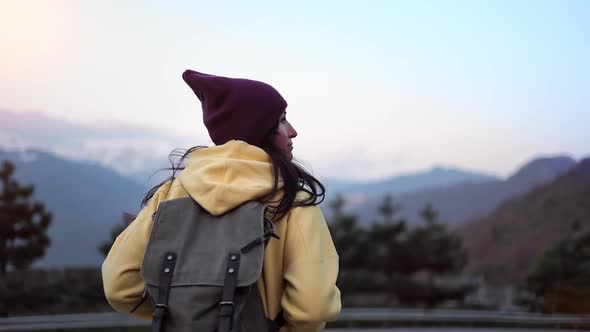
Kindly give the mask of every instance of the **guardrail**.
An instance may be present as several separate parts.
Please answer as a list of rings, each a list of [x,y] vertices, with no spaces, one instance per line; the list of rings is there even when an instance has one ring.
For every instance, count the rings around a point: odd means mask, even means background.
[[[0,331],[31,331],[54,330],[76,329],[95,328],[108,328],[131,327],[149,326],[151,322],[136,319],[128,315],[117,313],[89,313],[87,314],[71,314],[38,316],[29,316],[0,318]]]
[[[448,310],[390,309],[385,308],[356,308],[352,309],[344,309],[334,325],[339,326],[400,326],[409,325],[450,326],[455,325],[484,327],[494,326],[540,328],[550,327],[555,328],[590,327],[590,315],[549,315],[520,312]],[[0,331],[32,331],[78,329],[93,328],[113,328],[149,326],[149,322],[133,318],[128,315],[117,313],[90,313],[88,314],[73,314],[42,316],[29,316],[0,318]]]
[[[354,309],[344,309],[336,323],[337,326],[352,326],[357,325],[380,326],[402,326],[407,325],[444,326],[510,327],[527,328],[576,328],[583,327],[590,328],[590,315],[553,315],[513,311],[453,310],[436,309],[428,310],[423,309],[379,308],[356,308]]]

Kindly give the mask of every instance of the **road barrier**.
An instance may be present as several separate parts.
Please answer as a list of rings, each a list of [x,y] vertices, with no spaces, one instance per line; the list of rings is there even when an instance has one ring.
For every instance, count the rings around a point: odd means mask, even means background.
[[[539,328],[573,328],[590,327],[590,315],[551,315],[520,312],[445,310],[436,309],[432,310],[375,308],[353,308],[349,309],[343,309],[337,321],[331,325],[340,327],[365,326],[405,326],[412,325],[441,326],[514,327]],[[79,329],[103,328],[147,327],[150,322],[136,319],[128,315],[112,312],[107,313],[67,314],[62,315],[30,316],[0,318],[0,331],[33,331]]]

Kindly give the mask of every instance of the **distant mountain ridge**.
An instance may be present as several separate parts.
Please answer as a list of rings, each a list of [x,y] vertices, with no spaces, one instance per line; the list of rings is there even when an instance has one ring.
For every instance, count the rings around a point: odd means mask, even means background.
[[[399,175],[379,180],[375,180],[367,182],[348,182],[331,179],[326,180],[327,186],[333,196],[338,193],[357,192],[362,192],[370,196],[383,195],[389,193],[396,194],[419,191],[428,188],[437,187],[465,182],[481,182],[499,179],[495,176],[477,172],[467,171],[456,168],[438,166],[429,170],[418,172]]]
[[[472,220],[458,228],[458,233],[462,236],[464,245],[469,255],[468,272],[482,274],[490,281],[500,283],[512,283],[522,281],[533,264],[545,250],[558,241],[564,239],[570,231],[572,224],[577,223],[584,229],[590,229],[590,157],[582,160],[566,172],[555,179],[537,187],[522,195],[504,202],[495,210],[486,216]]]
[[[108,238],[110,230],[114,224],[119,223],[123,211],[138,212],[140,199],[147,189],[145,183],[139,183],[95,162],[85,162],[68,160],[40,150],[30,149],[23,151],[12,151],[0,150],[0,160],[8,159],[16,163],[16,179],[24,184],[33,184],[35,188],[35,199],[44,202],[54,216],[49,232],[52,243],[45,257],[36,263],[37,266],[59,266],[70,265],[75,266],[100,264],[102,258],[96,249],[97,245]],[[436,169],[429,174],[434,181],[442,181],[440,176],[449,173],[456,177],[461,176],[459,171]],[[401,179],[407,183],[411,182],[412,175]],[[422,180],[422,185],[427,185],[427,181]],[[379,182],[372,183],[379,188]]]
[[[20,183],[35,185],[34,199],[45,203],[46,207],[54,215],[49,230],[51,244],[44,258],[36,263],[37,266],[95,266],[100,264],[103,259],[96,248],[99,243],[109,238],[110,230],[114,224],[121,222],[121,215],[123,211],[137,212],[141,196],[145,191],[144,187],[110,169],[94,164],[64,160],[42,151],[32,150],[21,152],[0,151],[0,160],[10,160],[16,165],[15,177]]]
[[[393,195],[395,201],[401,208],[400,215],[406,217],[411,223],[420,221],[419,212],[429,202],[439,214],[440,220],[453,224],[459,224],[470,218],[487,214],[493,210],[500,202],[526,192],[534,187],[550,181],[572,168],[576,163],[574,159],[564,156],[540,158],[530,161],[505,180],[496,179],[479,182],[467,182],[424,189],[413,192]],[[359,200],[352,202],[350,210],[358,215],[363,222],[367,223],[378,218],[377,210],[383,199],[382,197],[372,197],[363,201]]]
[[[564,173],[576,165],[576,162],[573,158],[564,156],[552,157],[538,158],[526,164],[522,167],[514,174],[507,179],[507,182],[511,183],[514,187],[519,188],[525,187],[534,182],[544,182],[553,179],[555,175]]]
[[[29,150],[22,152],[6,151],[0,150],[0,160],[12,160],[16,165],[16,177],[22,184],[33,184],[35,188],[35,198],[45,203],[54,216],[49,232],[52,243],[45,258],[38,262],[37,266],[83,266],[100,264],[103,258],[96,249],[97,245],[108,238],[113,225],[120,222],[122,211],[136,213],[139,209],[139,203],[146,190],[145,184],[141,184],[97,163],[66,160],[43,151]],[[396,202],[403,205],[402,214],[407,213],[408,202],[403,200],[406,197],[436,193],[441,197],[447,199],[462,199],[450,206],[476,206],[479,199],[486,199],[489,190],[505,194],[507,189],[503,189],[514,178],[516,183],[522,184],[521,190],[526,190],[562,173],[573,160],[564,158],[557,162],[552,157],[546,164],[542,159],[527,165],[520,170],[532,169],[534,171],[516,172],[514,176],[506,180],[490,180],[482,182],[472,182],[432,188],[396,196]],[[448,172],[435,169],[431,172],[417,173],[410,176],[426,175],[436,180],[441,174],[456,173],[455,180],[462,176],[474,179],[483,179],[477,173],[462,175],[452,170]],[[362,212],[374,211],[381,202],[381,196],[374,196],[373,200],[363,207]],[[394,177],[388,185],[377,182],[370,184],[381,190],[396,182]],[[455,195],[452,188],[469,188],[468,196],[472,201],[465,201],[465,193],[457,189]],[[434,207],[442,212],[443,221],[447,220],[444,214],[446,210],[440,208],[434,201]],[[421,185],[433,185],[427,182],[422,179]],[[327,209],[327,204],[322,204],[323,209]],[[408,178],[403,179],[399,181],[408,181]],[[509,194],[514,194],[512,189]]]

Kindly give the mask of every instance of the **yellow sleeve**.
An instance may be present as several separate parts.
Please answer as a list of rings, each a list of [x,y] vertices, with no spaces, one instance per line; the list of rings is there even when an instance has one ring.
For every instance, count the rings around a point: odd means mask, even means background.
[[[156,210],[160,201],[164,200],[170,187],[170,182],[166,182],[156,193],[149,202],[140,212],[134,221],[117,237],[102,266],[103,285],[106,298],[111,306],[119,312],[128,313],[140,302],[144,289],[144,283],[140,275],[140,271],[153,223],[152,216]],[[131,314],[136,317],[144,319],[151,319],[152,309],[151,305],[147,299],[139,308]]]
[[[287,230],[285,237],[284,260],[284,269],[285,289],[281,302],[287,324],[286,331],[320,331],[324,326],[326,321],[334,320],[341,311],[340,290],[335,286],[338,273],[338,257],[324,217],[318,205],[294,208],[288,217]]]

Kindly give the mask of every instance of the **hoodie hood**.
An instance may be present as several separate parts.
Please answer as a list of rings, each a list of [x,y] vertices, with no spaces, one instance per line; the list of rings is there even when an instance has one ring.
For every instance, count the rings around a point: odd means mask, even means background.
[[[212,215],[221,215],[235,208],[248,201],[259,199],[269,194],[272,190],[273,185],[272,164],[269,156],[265,151],[255,146],[246,143],[242,141],[232,140],[222,145],[199,149],[192,152],[178,180],[191,197]]]

